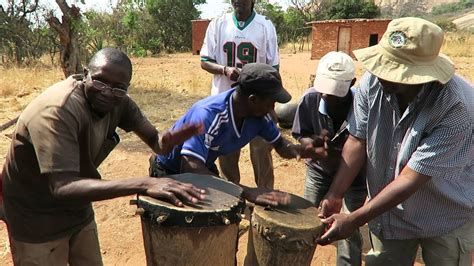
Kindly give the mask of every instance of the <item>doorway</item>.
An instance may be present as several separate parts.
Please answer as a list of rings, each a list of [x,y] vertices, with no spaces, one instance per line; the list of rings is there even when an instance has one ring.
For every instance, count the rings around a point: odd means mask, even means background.
[[[374,45],[378,44],[378,34],[370,34],[369,41],[369,47]]]
[[[351,31],[351,27],[340,27],[339,26],[337,51],[340,51],[350,54],[350,49]]]

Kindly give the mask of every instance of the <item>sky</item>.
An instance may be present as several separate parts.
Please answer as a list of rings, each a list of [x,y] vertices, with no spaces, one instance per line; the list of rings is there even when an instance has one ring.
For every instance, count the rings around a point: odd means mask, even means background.
[[[230,0],[207,0],[207,3],[199,6],[199,10],[201,11],[201,18],[208,19],[216,17],[224,13],[230,6]],[[116,4],[117,0],[85,0],[85,5],[81,5],[81,1],[77,0],[68,0],[68,3],[76,3],[82,10],[86,10],[93,9],[100,11],[105,11],[110,9],[111,4],[114,5]],[[289,0],[270,0],[270,3],[277,3],[285,9],[288,5]],[[54,0],[40,0],[40,3],[48,6],[52,6],[56,7]],[[0,5],[5,5],[8,0],[0,0]]]

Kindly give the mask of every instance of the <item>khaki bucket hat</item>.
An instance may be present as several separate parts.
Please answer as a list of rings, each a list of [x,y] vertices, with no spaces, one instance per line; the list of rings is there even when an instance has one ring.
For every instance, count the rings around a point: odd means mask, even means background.
[[[379,44],[366,48],[353,51],[354,55],[365,67],[369,72],[382,79],[393,82],[407,84],[420,84],[434,81],[438,81],[444,84],[450,80],[454,74],[455,70],[453,62],[448,57],[438,52],[443,44],[444,34],[440,27],[430,22],[423,19],[411,17],[393,19],[389,24]]]

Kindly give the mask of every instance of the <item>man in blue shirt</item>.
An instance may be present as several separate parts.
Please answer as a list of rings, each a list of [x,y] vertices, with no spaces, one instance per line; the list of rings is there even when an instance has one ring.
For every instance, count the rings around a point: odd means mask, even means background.
[[[277,70],[268,65],[260,63],[245,64],[233,89],[204,99],[193,105],[187,113],[176,122],[173,128],[178,128],[182,125],[194,121],[203,122],[205,129],[204,134],[198,135],[189,139],[181,145],[177,146],[168,155],[159,155],[152,161],[150,175],[155,176],[190,172],[215,175],[219,175],[215,162],[218,157],[236,151],[244,146],[258,135],[273,145],[278,154],[284,158],[291,158],[308,157],[317,158],[326,156],[326,150],[322,147],[315,148],[308,146],[306,150],[302,145],[295,145],[282,137],[275,124],[268,114],[274,108],[275,102],[286,103],[291,99],[290,94],[283,88],[280,75]],[[284,203],[286,194],[268,189],[256,189],[243,186],[244,190],[244,197],[253,202],[264,204],[276,205]]]

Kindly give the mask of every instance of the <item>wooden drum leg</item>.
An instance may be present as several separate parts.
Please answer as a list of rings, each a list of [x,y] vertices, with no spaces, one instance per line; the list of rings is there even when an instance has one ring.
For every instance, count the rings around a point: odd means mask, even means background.
[[[147,261],[147,265],[168,265],[172,266],[189,265],[234,265],[237,246],[238,224],[232,224],[225,226],[197,227],[167,227],[158,225],[149,220],[142,219],[142,228],[145,250]]]

